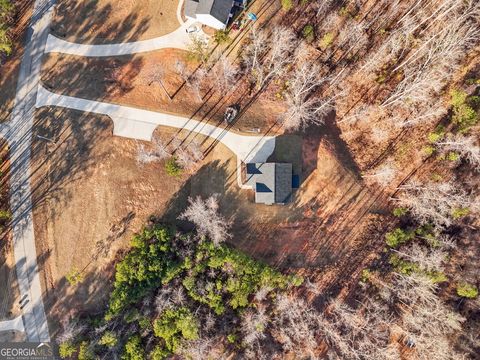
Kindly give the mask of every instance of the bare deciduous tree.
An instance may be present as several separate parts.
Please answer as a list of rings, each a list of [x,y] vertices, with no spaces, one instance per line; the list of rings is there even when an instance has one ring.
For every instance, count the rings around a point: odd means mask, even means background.
[[[185,63],[179,60],[175,64],[175,70],[180,76],[184,82],[193,92],[198,99],[198,100],[203,101],[202,92],[202,88],[204,80],[206,79],[207,73],[203,67],[197,68],[193,74],[189,72]]]
[[[272,333],[281,344],[284,350],[294,352],[298,357],[311,356],[315,356],[315,351],[319,345],[317,337],[320,333],[317,319],[318,313],[302,299],[296,296],[282,294],[277,297],[275,307],[277,315],[273,321],[273,326]]]
[[[139,144],[137,156],[137,161],[141,164],[145,164],[165,159],[171,156],[171,154],[167,147],[162,140],[157,138],[153,142],[153,149],[147,149],[144,144]]]
[[[227,220],[218,213],[218,208],[219,208],[217,196],[212,196],[204,200],[200,197],[194,198],[196,199],[189,198],[189,205],[185,211],[178,218],[188,220],[194,223],[200,236],[205,236],[217,246],[227,239],[231,237],[229,230],[231,223],[232,222]]]
[[[63,322],[63,327],[62,331],[57,337],[57,342],[61,343],[74,340],[77,336],[87,329],[87,325],[85,324],[81,324],[78,320],[72,319]]]
[[[180,146],[175,150],[175,154],[177,162],[183,169],[190,170],[194,169],[204,157],[202,149],[200,144],[196,141],[191,141],[185,146]]]
[[[363,176],[368,180],[372,180],[377,183],[383,186],[388,186],[392,181],[395,177],[397,173],[397,168],[392,160],[390,160],[385,162],[381,165],[372,171]]]
[[[158,83],[164,92],[171,101],[172,99],[171,95],[168,92],[164,85],[163,80],[165,76],[165,68],[163,64],[159,64],[157,63],[148,70],[145,77],[148,82],[149,87],[150,86],[154,83]]]
[[[293,71],[289,87],[286,93],[286,99],[287,109],[286,113],[281,116],[282,124],[285,129],[294,130],[303,129],[312,124],[322,124],[325,115],[332,110],[334,101],[332,97],[324,99],[319,98],[314,95],[315,90],[323,84],[327,80],[320,77],[320,69],[318,65],[312,65],[307,63],[303,63]]]
[[[402,250],[395,250],[396,253],[400,255],[400,257],[404,258],[417,264],[422,271],[430,272],[435,271],[444,271],[444,264],[447,258],[447,253],[441,248],[435,248],[429,249],[416,243],[415,243]]]
[[[221,354],[218,354],[218,347],[219,339],[207,338],[203,337],[196,340],[190,340],[182,342],[179,347],[178,354],[183,356],[184,359],[199,360],[218,358],[220,358]]]
[[[368,37],[365,31],[365,24],[356,22],[355,20],[349,20],[342,28],[338,35],[337,40],[339,44],[344,50],[346,54],[358,50],[363,47],[368,43]]]
[[[227,94],[232,88],[235,81],[235,78],[238,72],[238,68],[234,65],[231,62],[225,55],[222,55],[213,67],[210,73],[209,79],[213,82],[215,89],[223,94]]]
[[[160,314],[164,311],[173,307],[174,305],[171,300],[171,289],[170,289],[166,287],[162,287],[159,291],[155,299],[155,308],[158,314]]]
[[[461,209],[468,209],[475,211],[477,206],[464,190],[450,182],[437,183],[431,182],[423,184],[413,181],[411,183],[403,185],[399,188],[401,191],[400,196],[395,200],[402,206],[408,208],[419,222],[425,224],[432,223],[439,228],[451,226],[453,220],[454,211]]]
[[[280,27],[275,27],[271,34],[267,34],[265,30],[258,30],[253,28],[250,34],[250,40],[243,52],[243,61],[253,81],[259,90],[270,80],[284,74],[293,57],[297,44],[296,36],[291,29]]]
[[[403,330],[407,338],[415,344],[415,350],[419,359],[430,359],[434,360],[453,359],[457,359],[461,358],[451,343],[451,337],[458,333],[461,329],[461,324],[465,320],[460,314],[456,313],[443,304],[441,300],[436,294],[438,286],[434,284],[427,276],[413,273],[412,275],[402,275],[398,274],[394,286],[397,295],[402,303],[400,307],[402,314],[399,324]]]
[[[437,142],[437,146],[439,146],[441,150],[446,151],[452,151],[459,154],[463,158],[468,162],[478,171],[480,171],[480,147],[477,140],[472,136],[465,136],[460,134],[456,134],[458,135],[451,136]]]
[[[210,56],[210,48],[209,44],[208,39],[203,36],[203,34],[190,35],[190,42],[188,45],[187,49],[189,53],[189,57],[200,62],[205,63],[207,62]]]
[[[257,310],[250,309],[246,310],[242,315],[241,322],[241,329],[244,336],[243,338],[246,345],[250,347],[257,343],[262,339],[265,338],[265,330],[269,321],[269,318],[266,313],[264,307],[257,307]]]

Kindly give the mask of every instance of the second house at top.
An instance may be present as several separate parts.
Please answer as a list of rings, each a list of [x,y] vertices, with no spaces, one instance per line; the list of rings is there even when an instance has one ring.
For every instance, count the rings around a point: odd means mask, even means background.
[[[218,30],[225,29],[230,19],[233,15],[234,9],[238,3],[243,4],[243,0],[185,0],[185,15],[187,18],[194,19],[205,25],[206,25]]]

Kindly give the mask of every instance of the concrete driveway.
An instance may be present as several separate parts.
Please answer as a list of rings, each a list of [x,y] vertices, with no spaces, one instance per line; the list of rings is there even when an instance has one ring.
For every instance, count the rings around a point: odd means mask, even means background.
[[[45,106],[56,106],[107,115],[114,121],[114,135],[141,140],[150,141],[157,126],[166,126],[183,129],[205,135],[223,143],[243,162],[265,162],[275,149],[275,136],[253,136],[241,135],[222,128],[188,118],[174,115],[107,103],[66,96],[53,93],[39,85],[36,106],[37,108]]]
[[[185,50],[188,48],[192,36],[200,36],[206,38],[206,35],[201,31],[190,34],[185,31],[197,22],[193,20],[189,20],[184,23],[176,30],[170,33],[153,39],[131,42],[112,44],[91,45],[85,44],[81,44],[69,42],[49,34],[46,47],[45,52],[54,52],[89,57],[104,57],[125,55],[153,51],[166,48],[173,48]],[[202,26],[198,25],[199,30]]]

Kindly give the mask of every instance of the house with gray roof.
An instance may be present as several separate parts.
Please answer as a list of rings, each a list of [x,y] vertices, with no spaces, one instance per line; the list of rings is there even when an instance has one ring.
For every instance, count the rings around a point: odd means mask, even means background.
[[[276,204],[285,204],[291,201],[292,193],[292,164],[288,163],[250,163],[246,165],[246,171],[247,175],[246,184],[255,190],[255,202],[269,205]]]
[[[232,9],[234,5],[234,0],[185,0],[184,11],[187,18],[195,19],[204,24],[218,30],[225,29],[232,14]]]

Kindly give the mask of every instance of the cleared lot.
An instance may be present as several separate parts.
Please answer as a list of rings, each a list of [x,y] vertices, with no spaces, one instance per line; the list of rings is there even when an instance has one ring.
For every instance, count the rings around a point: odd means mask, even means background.
[[[52,25],[53,34],[73,42],[88,43],[105,43],[134,41],[148,39],[170,33],[180,26],[176,16],[176,11],[179,0],[58,0]]]
[[[302,169],[304,183],[297,192],[293,203],[286,206],[264,206],[253,203],[253,192],[238,189],[236,182],[236,161],[231,152],[220,144],[208,149],[209,142],[204,142],[205,158],[195,173],[173,178],[165,173],[163,161],[140,165],[137,160],[139,142],[112,136],[112,124],[109,118],[68,110],[44,108],[38,111],[34,134],[51,139],[54,143],[36,138],[33,145],[33,161],[34,217],[37,245],[41,252],[39,264],[46,293],[46,304],[53,332],[62,318],[83,311],[94,311],[104,304],[105,287],[109,285],[115,259],[127,246],[132,234],[140,230],[152,215],[159,221],[173,221],[185,207],[188,196],[219,194],[221,211],[228,217],[234,219],[232,245],[242,249],[255,257],[287,269],[307,268],[313,266],[327,269],[334,263],[347,261],[352,252],[360,251],[361,242],[355,241],[365,221],[370,221],[368,214],[370,207],[375,200],[351,171],[336,156],[327,136],[286,136],[279,139],[279,146],[271,160],[292,161],[295,169]],[[183,138],[187,135],[171,128],[158,128],[154,136],[170,142],[174,137]],[[82,283],[74,287],[68,284],[65,277],[76,272],[81,272]],[[206,138],[190,133],[188,139],[203,142]]]

